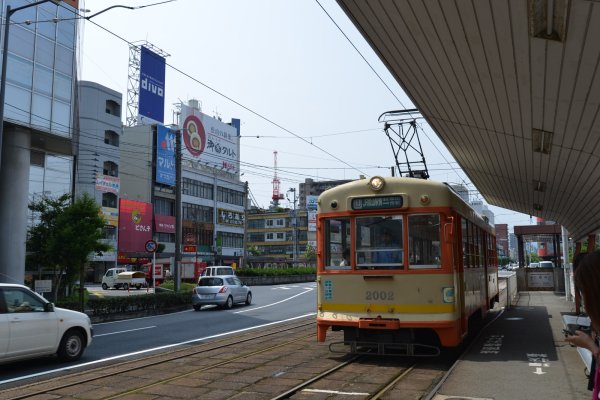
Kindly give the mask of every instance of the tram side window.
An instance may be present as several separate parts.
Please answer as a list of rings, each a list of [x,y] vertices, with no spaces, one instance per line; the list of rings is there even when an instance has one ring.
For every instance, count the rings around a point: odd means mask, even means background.
[[[463,264],[463,268],[468,268],[470,267],[469,262],[469,250],[468,237],[469,237],[467,229],[467,222],[465,219],[461,219],[462,245]]]
[[[439,214],[420,214],[418,215],[410,215],[408,221],[409,255],[409,269],[441,268],[440,231],[440,218]]]
[[[325,241],[326,257],[325,270],[346,270],[351,269],[350,257],[349,253],[351,245],[350,232],[350,218],[338,218],[336,219],[327,219],[325,225]],[[346,259],[343,258],[345,250],[347,255]]]
[[[356,218],[355,246],[356,250],[356,264],[358,269],[403,269],[403,221],[402,216],[396,215],[394,216],[380,216]]]

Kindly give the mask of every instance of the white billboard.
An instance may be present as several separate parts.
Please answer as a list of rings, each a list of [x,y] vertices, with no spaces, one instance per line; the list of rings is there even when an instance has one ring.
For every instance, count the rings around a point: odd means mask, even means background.
[[[217,119],[208,116],[196,109],[181,103],[181,114],[180,125],[182,136],[182,151],[183,161],[188,160],[202,163],[207,166],[235,174],[239,173],[239,139],[238,132],[236,128]]]

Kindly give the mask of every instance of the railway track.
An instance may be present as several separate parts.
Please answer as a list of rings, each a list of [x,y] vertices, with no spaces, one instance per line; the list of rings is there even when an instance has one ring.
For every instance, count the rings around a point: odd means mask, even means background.
[[[316,344],[314,319],[285,326],[216,341],[188,346],[180,349],[75,373],[66,374],[0,391],[0,398],[13,400],[32,398],[71,399],[91,398],[108,400],[147,397],[170,399],[209,397],[213,399],[283,399],[304,398],[309,394],[316,398],[346,398],[350,392],[355,399],[404,398],[415,399],[415,393],[424,394],[438,382],[444,372],[434,361],[426,361],[431,365],[410,363],[410,359],[385,359],[369,356],[340,356],[329,351],[328,343]],[[334,334],[331,340],[340,340]]]

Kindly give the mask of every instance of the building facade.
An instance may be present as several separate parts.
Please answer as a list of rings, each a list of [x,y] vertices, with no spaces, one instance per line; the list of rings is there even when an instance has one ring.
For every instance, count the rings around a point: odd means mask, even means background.
[[[495,224],[496,239],[496,243],[498,250],[498,255],[503,255],[501,256],[509,257],[510,251],[509,253],[508,230],[508,224]]]
[[[0,282],[23,283],[25,279],[26,239],[28,222],[32,220],[28,210],[28,203],[43,196],[55,197],[72,191],[73,153],[73,141],[77,136],[75,112],[76,98],[76,73],[77,17],[78,1],[64,1],[57,4],[49,2],[19,10],[11,16],[6,69],[4,115],[0,170],[0,218],[3,222],[0,231],[0,253],[4,255],[4,261],[0,266]],[[24,0],[14,0],[9,2],[13,9],[33,4]],[[2,3],[3,30],[6,25],[4,13],[8,2]],[[58,23],[24,23],[28,21],[53,21]],[[7,39],[3,34],[2,41]]]
[[[307,235],[308,227],[307,210],[295,210],[296,215],[294,219],[294,210],[264,210],[255,208],[248,211],[246,216],[247,222],[247,248],[255,250],[254,256],[248,256],[248,265],[259,267],[263,266],[268,267],[297,262],[306,262],[305,257],[308,239]]]
[[[79,100],[79,121],[80,131],[76,161],[75,191],[76,197],[86,192],[99,204],[106,222],[104,230],[104,240],[112,249],[92,256],[89,272],[86,278],[90,281],[99,282],[106,269],[117,266],[118,203],[120,188],[120,173],[121,155],[120,146],[123,129],[121,117],[122,113],[122,94],[94,82],[80,81],[78,86]]]

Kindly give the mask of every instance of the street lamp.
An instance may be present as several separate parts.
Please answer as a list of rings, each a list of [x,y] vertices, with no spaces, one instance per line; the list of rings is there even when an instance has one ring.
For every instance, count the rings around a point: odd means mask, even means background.
[[[4,126],[4,109],[5,97],[6,75],[7,58],[9,37],[10,21],[11,15],[20,10],[39,5],[44,3],[51,2],[57,5],[61,0],[42,0],[22,6],[14,8],[7,4],[5,15],[5,28],[2,59],[2,70],[0,80],[0,170],[1,172],[2,152],[3,147],[2,145]]]

